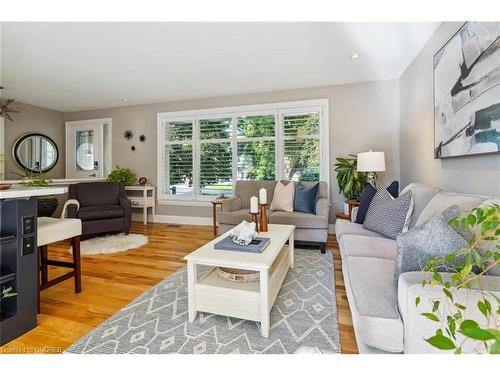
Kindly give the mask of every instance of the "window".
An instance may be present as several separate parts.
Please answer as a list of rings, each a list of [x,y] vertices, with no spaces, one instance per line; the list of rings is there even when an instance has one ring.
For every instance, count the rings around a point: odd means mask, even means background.
[[[201,110],[158,114],[158,180],[160,200],[178,199],[189,200],[209,200],[221,194],[232,196],[235,180],[274,180],[278,179],[312,181],[329,181],[328,139],[328,103],[326,99],[317,100]]]

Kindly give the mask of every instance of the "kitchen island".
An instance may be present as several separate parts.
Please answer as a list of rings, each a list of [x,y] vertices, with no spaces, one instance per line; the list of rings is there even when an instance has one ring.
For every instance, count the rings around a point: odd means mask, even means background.
[[[38,187],[29,187],[21,185],[15,185],[5,190],[0,190],[0,345],[5,344],[37,326],[37,315],[38,261],[36,249],[37,241],[37,197],[63,194],[67,193],[67,188],[62,186]]]

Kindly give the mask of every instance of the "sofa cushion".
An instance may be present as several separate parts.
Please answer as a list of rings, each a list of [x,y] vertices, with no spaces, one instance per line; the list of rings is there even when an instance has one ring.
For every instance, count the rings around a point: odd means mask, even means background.
[[[308,213],[312,214],[316,214],[316,205],[319,186],[319,182],[310,187],[306,187],[300,182],[296,185],[293,206],[294,211]]]
[[[409,227],[409,228],[413,228],[422,212],[428,204],[433,197],[440,191],[440,189],[422,184],[416,183],[411,183],[402,190],[400,194],[402,195],[408,191],[412,191],[413,200],[414,206]]]
[[[269,222],[273,224],[283,224],[294,225],[298,228],[327,229],[328,227],[328,218],[323,216],[316,215],[302,212],[293,212],[277,211],[273,211],[269,216]]]
[[[78,218],[85,221],[90,220],[108,219],[113,218],[124,217],[124,210],[121,206],[117,205],[103,205],[101,206],[93,206],[81,207],[78,212],[77,215]]]
[[[348,279],[348,293],[351,311],[355,325],[357,337],[365,344],[375,348],[392,352],[403,352],[403,325],[398,310],[397,289],[393,281],[395,261],[388,259],[352,256],[347,258],[345,263],[348,269],[347,275]]]
[[[477,207],[487,199],[487,197],[468,195],[441,191],[434,196],[422,212],[417,220],[416,225],[421,225],[430,219],[435,212],[440,212],[453,205],[457,205],[461,212],[473,209]]]
[[[382,234],[387,237],[395,239],[397,235],[407,230],[409,225],[412,209],[412,193],[409,191],[397,198],[392,197],[385,187],[381,187],[377,191],[369,207],[363,226],[366,229],[375,231]]]
[[[248,208],[244,208],[239,210],[233,211],[222,211],[218,213],[217,218],[219,222],[225,224],[236,225],[240,224],[243,220],[249,221],[249,223],[252,219]]]
[[[396,241],[390,239],[346,234],[342,238],[340,249],[341,253],[343,259],[350,256],[363,257],[371,257],[395,260],[397,253],[397,246]]]
[[[354,221],[359,224],[363,224],[371,202],[376,193],[376,190],[369,182],[364,188],[361,194],[360,201],[355,220]],[[385,189],[395,198],[397,198],[399,193],[399,181],[394,181]]]
[[[118,183],[114,182],[90,182],[86,183],[70,184],[68,197],[79,201],[81,207],[89,206],[90,207],[94,206],[117,205],[119,204],[120,195],[124,188]]]
[[[402,234],[397,237],[397,252],[395,274],[395,283],[397,284],[400,274],[413,271],[421,271],[431,258],[437,257],[443,258],[452,253],[456,253],[461,249],[467,245],[468,241],[461,236],[457,231],[448,224],[450,219],[458,215],[459,209],[457,206],[452,206],[441,212],[437,212],[425,223],[412,229],[407,232]],[[446,272],[446,268],[438,271]],[[449,267],[453,267],[452,263]]]
[[[362,224],[354,223],[348,220],[341,219],[337,219],[335,223],[335,233],[338,241],[342,236],[351,234],[352,235],[364,236],[375,237],[383,238],[384,236],[376,232],[371,231],[364,228]]]
[[[294,202],[295,186],[293,182],[289,182],[286,184],[280,181],[276,184],[272,201],[270,205],[270,210],[279,210],[289,212],[293,212],[294,208]]]

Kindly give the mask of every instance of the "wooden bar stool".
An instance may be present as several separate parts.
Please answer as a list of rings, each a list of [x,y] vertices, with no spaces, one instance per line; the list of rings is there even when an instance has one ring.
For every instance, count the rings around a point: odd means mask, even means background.
[[[38,285],[38,312],[40,312],[40,291],[46,289],[67,279],[73,277],[75,285],[75,293],[80,293],[82,289],[81,280],[80,240],[82,232],[82,225],[80,219],[72,219],[64,218],[66,208],[68,204],[78,204],[78,202],[67,202],[64,207],[63,211],[62,218],[41,217],[37,218],[37,243],[39,260]],[[48,245],[65,239],[70,239],[73,257],[73,261],[71,262],[52,260],[48,259]],[[73,269],[67,273],[50,280],[48,278],[48,265],[69,268]]]

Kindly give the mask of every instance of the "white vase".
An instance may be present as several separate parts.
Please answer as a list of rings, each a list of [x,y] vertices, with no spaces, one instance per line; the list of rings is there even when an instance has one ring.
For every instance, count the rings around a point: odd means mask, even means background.
[[[347,215],[349,214],[349,205],[347,201],[344,201],[343,204],[343,213]]]

